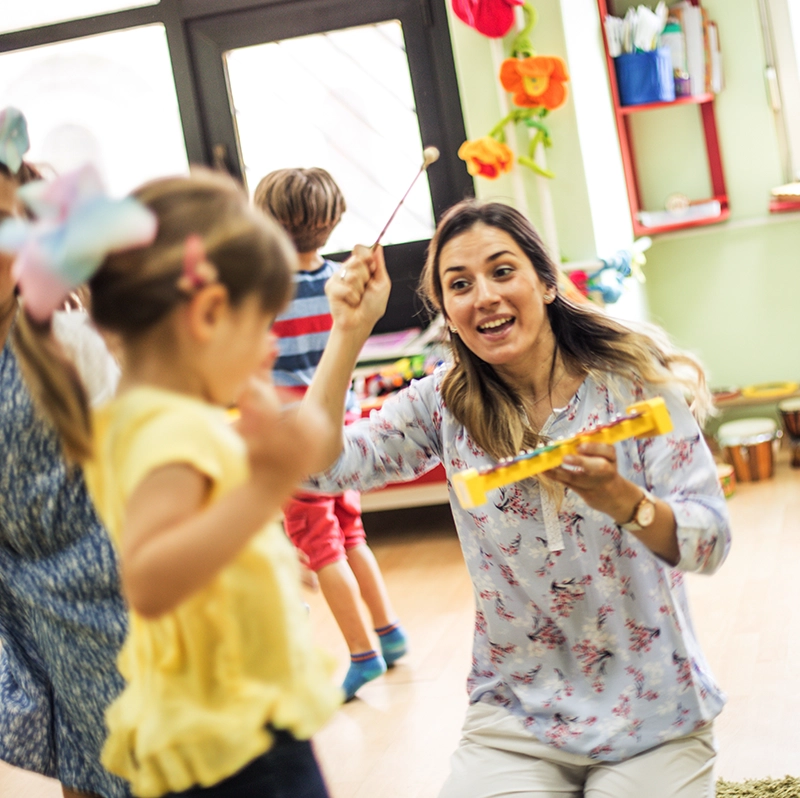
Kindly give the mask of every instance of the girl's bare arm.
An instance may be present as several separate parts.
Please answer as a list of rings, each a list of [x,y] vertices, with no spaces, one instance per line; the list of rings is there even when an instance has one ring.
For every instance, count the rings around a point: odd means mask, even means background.
[[[323,415],[309,405],[301,420],[297,411],[282,409],[273,391],[260,384],[252,387],[250,396],[241,401],[242,419],[240,431],[248,444],[251,474],[246,482],[208,506],[209,479],[190,465],[181,463],[168,464],[151,472],[136,488],[126,507],[121,554],[123,588],[131,606],[144,617],[156,617],[172,609],[214,578],[216,574],[232,561],[255,533],[276,516],[303,476],[310,472],[319,441],[328,435]]]

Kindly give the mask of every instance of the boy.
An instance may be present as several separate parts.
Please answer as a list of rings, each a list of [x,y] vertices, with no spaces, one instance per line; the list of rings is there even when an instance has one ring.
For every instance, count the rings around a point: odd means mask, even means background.
[[[310,570],[316,572],[322,592],[345,639],[352,657],[343,685],[346,700],[352,699],[360,687],[382,674],[407,652],[407,638],[393,611],[381,572],[366,540],[361,518],[360,495],[354,490],[328,497],[298,492],[284,509],[286,531],[294,544],[308,559]],[[274,217],[290,235],[298,251],[299,272],[295,275],[296,294],[288,309],[277,318],[273,328],[279,339],[279,354],[274,371],[275,384],[300,398],[310,383],[333,325],[323,286],[339,268],[339,264],[323,259],[319,253],[346,209],[344,197],[330,174],[322,168],[276,170],[263,178],[255,190],[254,203]],[[380,645],[380,652],[373,648],[372,637],[360,610],[359,593],[368,607]],[[347,408],[352,421],[360,416],[358,401],[351,391]]]

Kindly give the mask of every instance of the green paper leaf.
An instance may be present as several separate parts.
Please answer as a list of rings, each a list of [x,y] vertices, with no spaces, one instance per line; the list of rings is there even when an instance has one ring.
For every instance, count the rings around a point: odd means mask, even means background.
[[[532,158],[524,156],[517,157],[518,163],[529,168],[537,174],[548,179],[553,179],[556,175],[549,170],[541,168]]]

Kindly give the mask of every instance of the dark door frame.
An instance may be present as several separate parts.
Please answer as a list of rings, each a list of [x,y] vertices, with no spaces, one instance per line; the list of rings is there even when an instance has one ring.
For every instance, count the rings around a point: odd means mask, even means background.
[[[474,195],[474,183],[456,152],[466,137],[451,44],[445,0],[161,0],[157,5],[122,11],[0,35],[0,53],[156,23],[165,26],[188,159],[190,163],[223,166],[241,180],[241,166],[222,57],[226,49],[395,19],[402,23],[423,146],[438,146],[442,156],[428,175],[435,221],[455,202]],[[427,321],[415,291],[428,241],[420,241],[386,247],[386,260],[394,285],[387,316],[376,326],[376,331],[399,329]],[[220,164],[221,151],[214,148],[221,143],[225,150]]]

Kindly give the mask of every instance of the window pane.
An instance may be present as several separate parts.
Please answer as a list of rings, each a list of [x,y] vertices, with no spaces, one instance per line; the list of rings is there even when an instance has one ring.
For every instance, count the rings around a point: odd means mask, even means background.
[[[63,173],[91,161],[97,166],[110,192],[116,196],[126,193],[148,179],[166,174],[183,173],[188,169],[186,154],[164,28],[160,24],[110,33],[0,55],[0,107],[17,106],[27,117],[31,146],[25,159]]]
[[[95,15],[139,7],[157,5],[160,0],[71,0],[67,3],[63,0],[24,0],[24,2],[7,0],[2,3],[3,8],[0,17],[0,33],[21,30],[70,20],[87,18]]]
[[[236,49],[226,54],[226,64],[247,183],[252,193],[262,176],[277,168],[317,166],[328,170],[343,190],[348,209],[325,248],[329,252],[350,250],[354,244],[373,242],[421,167],[423,151],[401,25],[397,20],[378,24]],[[427,175],[421,176],[382,241],[386,244],[426,239],[432,235],[434,224]]]

